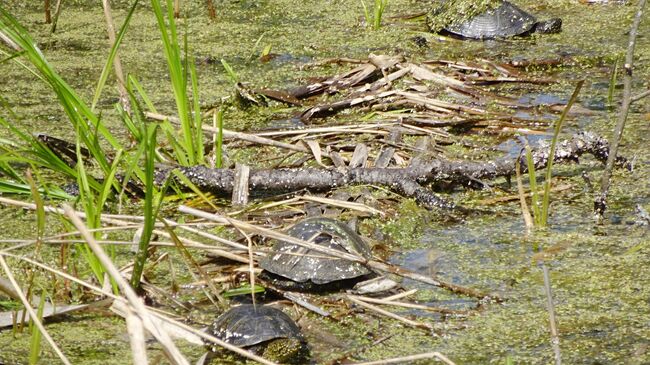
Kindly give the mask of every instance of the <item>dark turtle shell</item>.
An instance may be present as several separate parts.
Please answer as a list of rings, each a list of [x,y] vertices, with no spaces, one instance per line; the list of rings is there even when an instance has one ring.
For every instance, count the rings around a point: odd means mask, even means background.
[[[503,1],[498,7],[487,11],[459,24],[451,24],[445,28],[446,31],[468,38],[482,39],[514,36],[529,33],[534,30],[537,21],[535,17],[507,1]]]
[[[533,16],[508,1],[501,1],[499,5],[476,15],[464,21],[450,24],[443,28],[446,32],[466,38],[479,39],[487,39],[508,37],[527,34],[534,31],[537,24],[537,19]]]
[[[265,258],[261,260],[260,265],[263,269],[296,282],[303,283],[309,281],[319,285],[341,280],[356,278],[370,273],[369,269],[360,263],[329,256],[323,253],[284,241],[276,241],[271,251]],[[288,235],[334,249],[355,254],[367,259],[372,257],[370,247],[349,226],[334,219],[318,217],[306,219],[293,226],[287,231]]]
[[[294,321],[286,314],[280,310],[269,306],[244,304],[230,309],[218,317],[208,329],[215,336],[230,344],[240,347],[248,347],[256,345],[279,338],[303,340],[300,330]]]

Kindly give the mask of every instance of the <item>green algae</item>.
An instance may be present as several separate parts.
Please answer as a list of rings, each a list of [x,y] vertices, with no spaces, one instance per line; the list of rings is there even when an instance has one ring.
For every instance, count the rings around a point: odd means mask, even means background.
[[[455,24],[460,24],[478,15],[490,10],[494,9],[500,5],[502,1],[488,0],[471,1],[463,0],[449,0],[439,3],[433,7],[427,15],[426,24],[432,32],[438,32],[448,26]]]
[[[358,20],[362,13],[360,2],[280,1],[225,2],[217,21],[210,21],[200,3],[188,5],[188,26],[192,54],[205,60],[225,58],[244,80],[258,87],[290,87],[303,83],[316,73],[298,66],[327,57],[367,57],[368,53],[403,53],[415,60],[429,58],[475,58],[536,60],[570,55],[574,64],[536,69],[536,76],[551,74],[566,81],[544,90],[565,96],[571,82],[584,77],[594,81],[607,80],[610,67],[627,44],[627,28],[634,10],[631,6],[584,6],[571,1],[521,1],[520,5],[541,19],[554,16],[564,17],[564,33],[502,42],[473,42],[439,41],[425,31],[424,23],[391,22],[377,31],[368,31]],[[489,304],[470,318],[448,318],[445,322],[416,313],[390,309],[441,326],[441,338],[364,312],[334,321],[308,315],[338,339],[341,346],[329,347],[320,343],[321,336],[308,334],[317,362],[333,359],[347,351],[357,349],[351,357],[358,360],[372,360],[436,350],[447,355],[459,364],[505,363],[507,357],[518,363],[552,363],[541,271],[534,262],[532,242],[525,238],[517,202],[480,208],[489,213],[449,220],[444,213],[425,212],[409,200],[400,203],[388,220],[375,223],[395,251],[423,253],[431,259],[422,265],[425,274],[433,267],[441,278],[505,295],[505,304]],[[600,227],[592,224],[588,216],[591,209],[591,192],[579,176],[583,172],[595,183],[599,176],[599,164],[585,158],[580,166],[560,169],[564,179],[574,185],[570,195],[553,196],[551,235],[542,247],[561,247],[549,259],[563,354],[566,363],[650,363],[650,334],[647,326],[649,289],[647,229],[632,225],[634,204],[649,205],[650,190],[647,163],[631,173],[616,172],[610,200],[613,222]],[[13,1],[11,5],[37,38],[49,60],[89,100],[107,52],[101,8],[84,2],[66,2],[57,33],[48,35],[49,26],[42,24],[40,9]],[[109,315],[72,315],[47,327],[74,363],[122,363],[131,356],[122,321]],[[154,19],[145,3],[135,17],[120,54],[126,70],[137,76],[162,112],[174,113]],[[26,128],[65,137],[73,135],[53,97],[41,83],[11,63],[0,66],[13,82],[0,81],[0,94],[23,119],[15,121]],[[216,104],[233,92],[220,64],[207,62],[198,64],[202,104]],[[293,111],[252,108],[246,111],[227,109],[227,128],[247,130],[271,125],[274,119],[289,117]],[[624,153],[646,162],[649,157],[644,138],[650,131],[638,112],[650,110],[646,101],[631,118]],[[35,218],[19,210],[2,208],[2,237],[30,238]],[[5,331],[0,335],[1,361],[20,364],[27,358],[29,335]],[[590,129],[607,136],[612,128],[607,117],[601,115],[584,121],[572,120],[567,130]],[[416,299],[428,303],[468,300],[422,285]],[[111,109],[117,92],[109,88],[101,102],[103,117],[119,135],[121,129]],[[393,0],[385,16],[428,9],[423,2]],[[638,76],[648,76],[649,39],[642,36],[638,46]],[[259,37],[279,55],[267,63],[260,62],[255,44]],[[456,147],[451,156],[485,158],[497,153]],[[463,192],[450,195],[457,202],[491,197],[493,192]],[[233,159],[254,164],[258,161],[251,150],[235,151]],[[428,37],[430,46],[423,50],[409,40],[417,35]],[[127,2],[114,4],[118,24],[126,14]],[[585,98],[605,95],[606,89],[592,87],[585,90]],[[466,137],[486,147],[494,143],[489,136]],[[335,74],[347,67],[333,66],[318,70],[318,74]],[[170,273],[158,266],[152,276],[161,278]],[[191,358],[197,358],[202,348],[186,348]],[[388,335],[392,335],[375,347],[367,345]],[[55,361],[54,355],[46,349],[45,360]],[[640,34],[648,34],[648,25],[645,21]],[[498,188],[509,189],[503,181],[497,181]],[[118,251],[124,261],[128,259],[127,251]]]

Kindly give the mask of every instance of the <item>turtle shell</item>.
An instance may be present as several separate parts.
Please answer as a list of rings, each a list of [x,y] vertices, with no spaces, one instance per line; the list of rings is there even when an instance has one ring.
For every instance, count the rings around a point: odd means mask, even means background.
[[[278,309],[268,306],[244,304],[230,309],[218,317],[208,329],[215,336],[230,344],[240,347],[250,347],[268,341],[281,338],[294,338],[303,341],[300,330],[294,321],[286,314]]]
[[[534,31],[537,21],[535,17],[511,3],[503,0],[500,5],[488,10],[460,23],[446,26],[444,30],[448,32],[465,38],[482,39],[500,38],[526,34]]]
[[[304,283],[308,281],[318,285],[330,283],[336,281],[350,279],[369,274],[370,270],[360,263],[326,255],[326,254],[284,241],[276,241],[270,253],[260,261],[260,267],[272,273],[290,279],[295,282]],[[306,219],[294,225],[287,231],[288,235],[334,249],[358,255],[369,260],[372,255],[369,246],[347,225],[334,219],[318,217]]]

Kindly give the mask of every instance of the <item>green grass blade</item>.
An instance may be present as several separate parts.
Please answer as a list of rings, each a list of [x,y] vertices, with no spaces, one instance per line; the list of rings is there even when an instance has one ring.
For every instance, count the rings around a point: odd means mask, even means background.
[[[387,5],[388,1],[386,0],[375,0],[374,14],[373,23],[373,29],[377,30],[380,29],[384,10]]]
[[[183,135],[182,145],[188,164],[197,164],[194,146],[192,129],[192,121],[190,117],[190,108],[187,93],[187,80],[181,57],[176,27],[171,0],[167,0],[167,19],[166,21],[159,0],[151,0],[163,43],[164,54],[167,62],[179,118]]]
[[[183,174],[177,170],[173,170],[172,172],[176,178],[178,178],[184,185],[188,187],[196,194],[207,204],[214,210],[219,210],[206,195],[194,184]]]
[[[198,79],[194,59],[191,57],[189,64],[190,74],[192,89],[193,111],[194,120],[193,125],[194,136],[193,138],[194,148],[196,155],[196,163],[201,164],[205,163],[204,155],[202,123],[199,100],[199,96]]]
[[[237,84],[239,81],[239,77],[232,67],[231,66],[225,59],[221,59],[220,61],[226,72],[226,73],[227,78],[232,82],[230,83]]]
[[[146,137],[143,140],[145,155],[145,177],[144,182],[145,186],[144,209],[144,224],[132,273],[131,284],[133,288],[139,288],[141,278],[148,255],[148,249],[155,222],[155,218],[157,213],[154,209],[154,200],[156,193],[154,185],[155,155],[157,125],[148,125],[143,128],[143,133]]]
[[[174,152],[174,156],[176,157],[176,161],[182,166],[187,166],[191,164],[185,151],[182,142],[177,139],[174,127],[172,125],[168,120],[165,120],[159,124],[162,130],[165,135],[168,142]]]
[[[22,183],[6,180],[0,180],[0,193],[3,194],[28,195],[32,196],[32,190],[30,185]],[[68,194],[62,190],[56,187],[48,187],[47,189],[43,188],[38,189],[39,194],[55,199],[68,200],[74,199],[74,197]]]
[[[573,93],[555,125],[549,153],[549,159],[547,165],[544,186],[541,221],[541,226],[546,228],[548,217],[548,210],[550,203],[550,195],[552,171],[554,157],[559,134],[566,116],[577,98],[580,91],[584,83],[584,80],[580,80],[577,84]]]
[[[0,125],[4,126],[17,140],[21,140],[29,146],[29,154],[35,158],[33,159],[29,159],[15,153],[15,150],[11,152],[14,157],[14,161],[19,162],[27,162],[63,173],[68,176],[76,179],[77,173],[75,169],[71,167],[56,154],[34,136],[26,133],[15,127],[15,125],[0,117]]]
[[[104,177],[103,186],[97,201],[97,206],[102,207],[104,206],[113,191],[113,187],[118,184],[115,177],[120,163],[122,158],[123,150],[118,150],[115,157],[114,157],[112,165],[108,175]]]
[[[90,182],[92,179],[86,172],[84,164],[83,156],[81,152],[79,132],[77,130],[77,165],[78,175],[77,180],[79,188],[79,196],[80,200],[83,204],[86,215],[86,220],[88,228],[92,229],[99,228],[101,215],[102,206],[97,206],[94,191],[90,187]],[[86,261],[98,282],[103,283],[104,279],[104,268],[98,259],[87,245],[81,244],[81,251]]]
[[[128,78],[129,82],[128,81],[130,91],[134,91],[130,89],[132,85],[137,90],[138,94],[142,99],[144,103],[150,111],[154,113],[158,113],[158,112],[148,95],[142,86],[137,80],[136,78],[131,75],[130,75],[126,78]]]
[[[223,161],[222,157],[223,139],[223,125],[224,113],[223,109],[219,109],[216,115],[216,121],[217,127],[216,125],[218,131],[215,146],[215,168],[222,168]]]
[[[30,170],[27,170],[26,175],[26,179],[29,184],[33,201],[36,207],[37,227],[37,241],[41,242],[44,235],[45,227],[45,214],[44,203],[41,195],[37,187]]]
[[[372,20],[369,10],[367,6],[363,0],[360,0],[364,11],[364,16],[366,24],[369,28],[370,24],[371,26]]]
[[[240,287],[228,290],[224,292],[222,296],[225,298],[235,297],[241,295],[248,295],[265,292],[265,288],[256,284],[251,290],[250,284],[245,284]]]
[[[41,342],[42,334],[39,329],[31,319],[30,322],[30,330],[31,336],[30,340],[30,344],[29,365],[35,365],[39,363],[41,350]],[[39,321],[42,321],[44,312],[46,293],[43,289],[40,299],[39,304],[37,311],[37,317]]]
[[[119,143],[87,105],[63,79],[56,73],[25,28],[10,14],[4,8],[0,7],[0,31],[25,51],[24,55],[34,68],[28,67],[28,69],[36,74],[43,80],[47,82],[55,93],[61,106],[76,130],[80,131],[81,140],[91,152],[94,158],[106,174],[110,168],[105,152],[96,147],[100,145],[96,140],[97,136],[95,130],[115,149],[122,148]]]

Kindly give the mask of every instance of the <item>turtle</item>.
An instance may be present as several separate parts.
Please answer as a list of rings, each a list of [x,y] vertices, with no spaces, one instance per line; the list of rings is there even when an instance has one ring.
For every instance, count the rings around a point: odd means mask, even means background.
[[[281,240],[276,240],[271,251],[259,263],[264,270],[260,276],[261,279],[272,282],[272,284],[283,289],[303,291],[311,291],[337,289],[347,286],[352,286],[355,282],[372,274],[371,270],[361,263],[330,256],[324,253]],[[363,239],[347,225],[335,219],[322,217],[304,219],[287,230],[287,234],[294,237],[337,250],[354,254],[369,260],[372,256],[371,249]]]
[[[467,7],[450,5],[463,0],[448,0],[427,15],[427,24],[432,32],[442,31],[459,37],[473,39],[493,39],[527,35],[535,32],[540,33],[557,33],[561,31],[562,21],[559,17],[543,21],[539,21],[532,15],[507,1],[499,0],[493,0],[483,1],[481,5]]]
[[[289,316],[279,309],[270,306],[262,305],[243,304],[231,308],[216,318],[214,322],[209,326],[208,331],[217,338],[235,346],[245,348],[267,359],[281,363],[305,363],[309,350],[297,324]],[[213,353],[213,357],[222,350],[214,345],[209,348]]]

